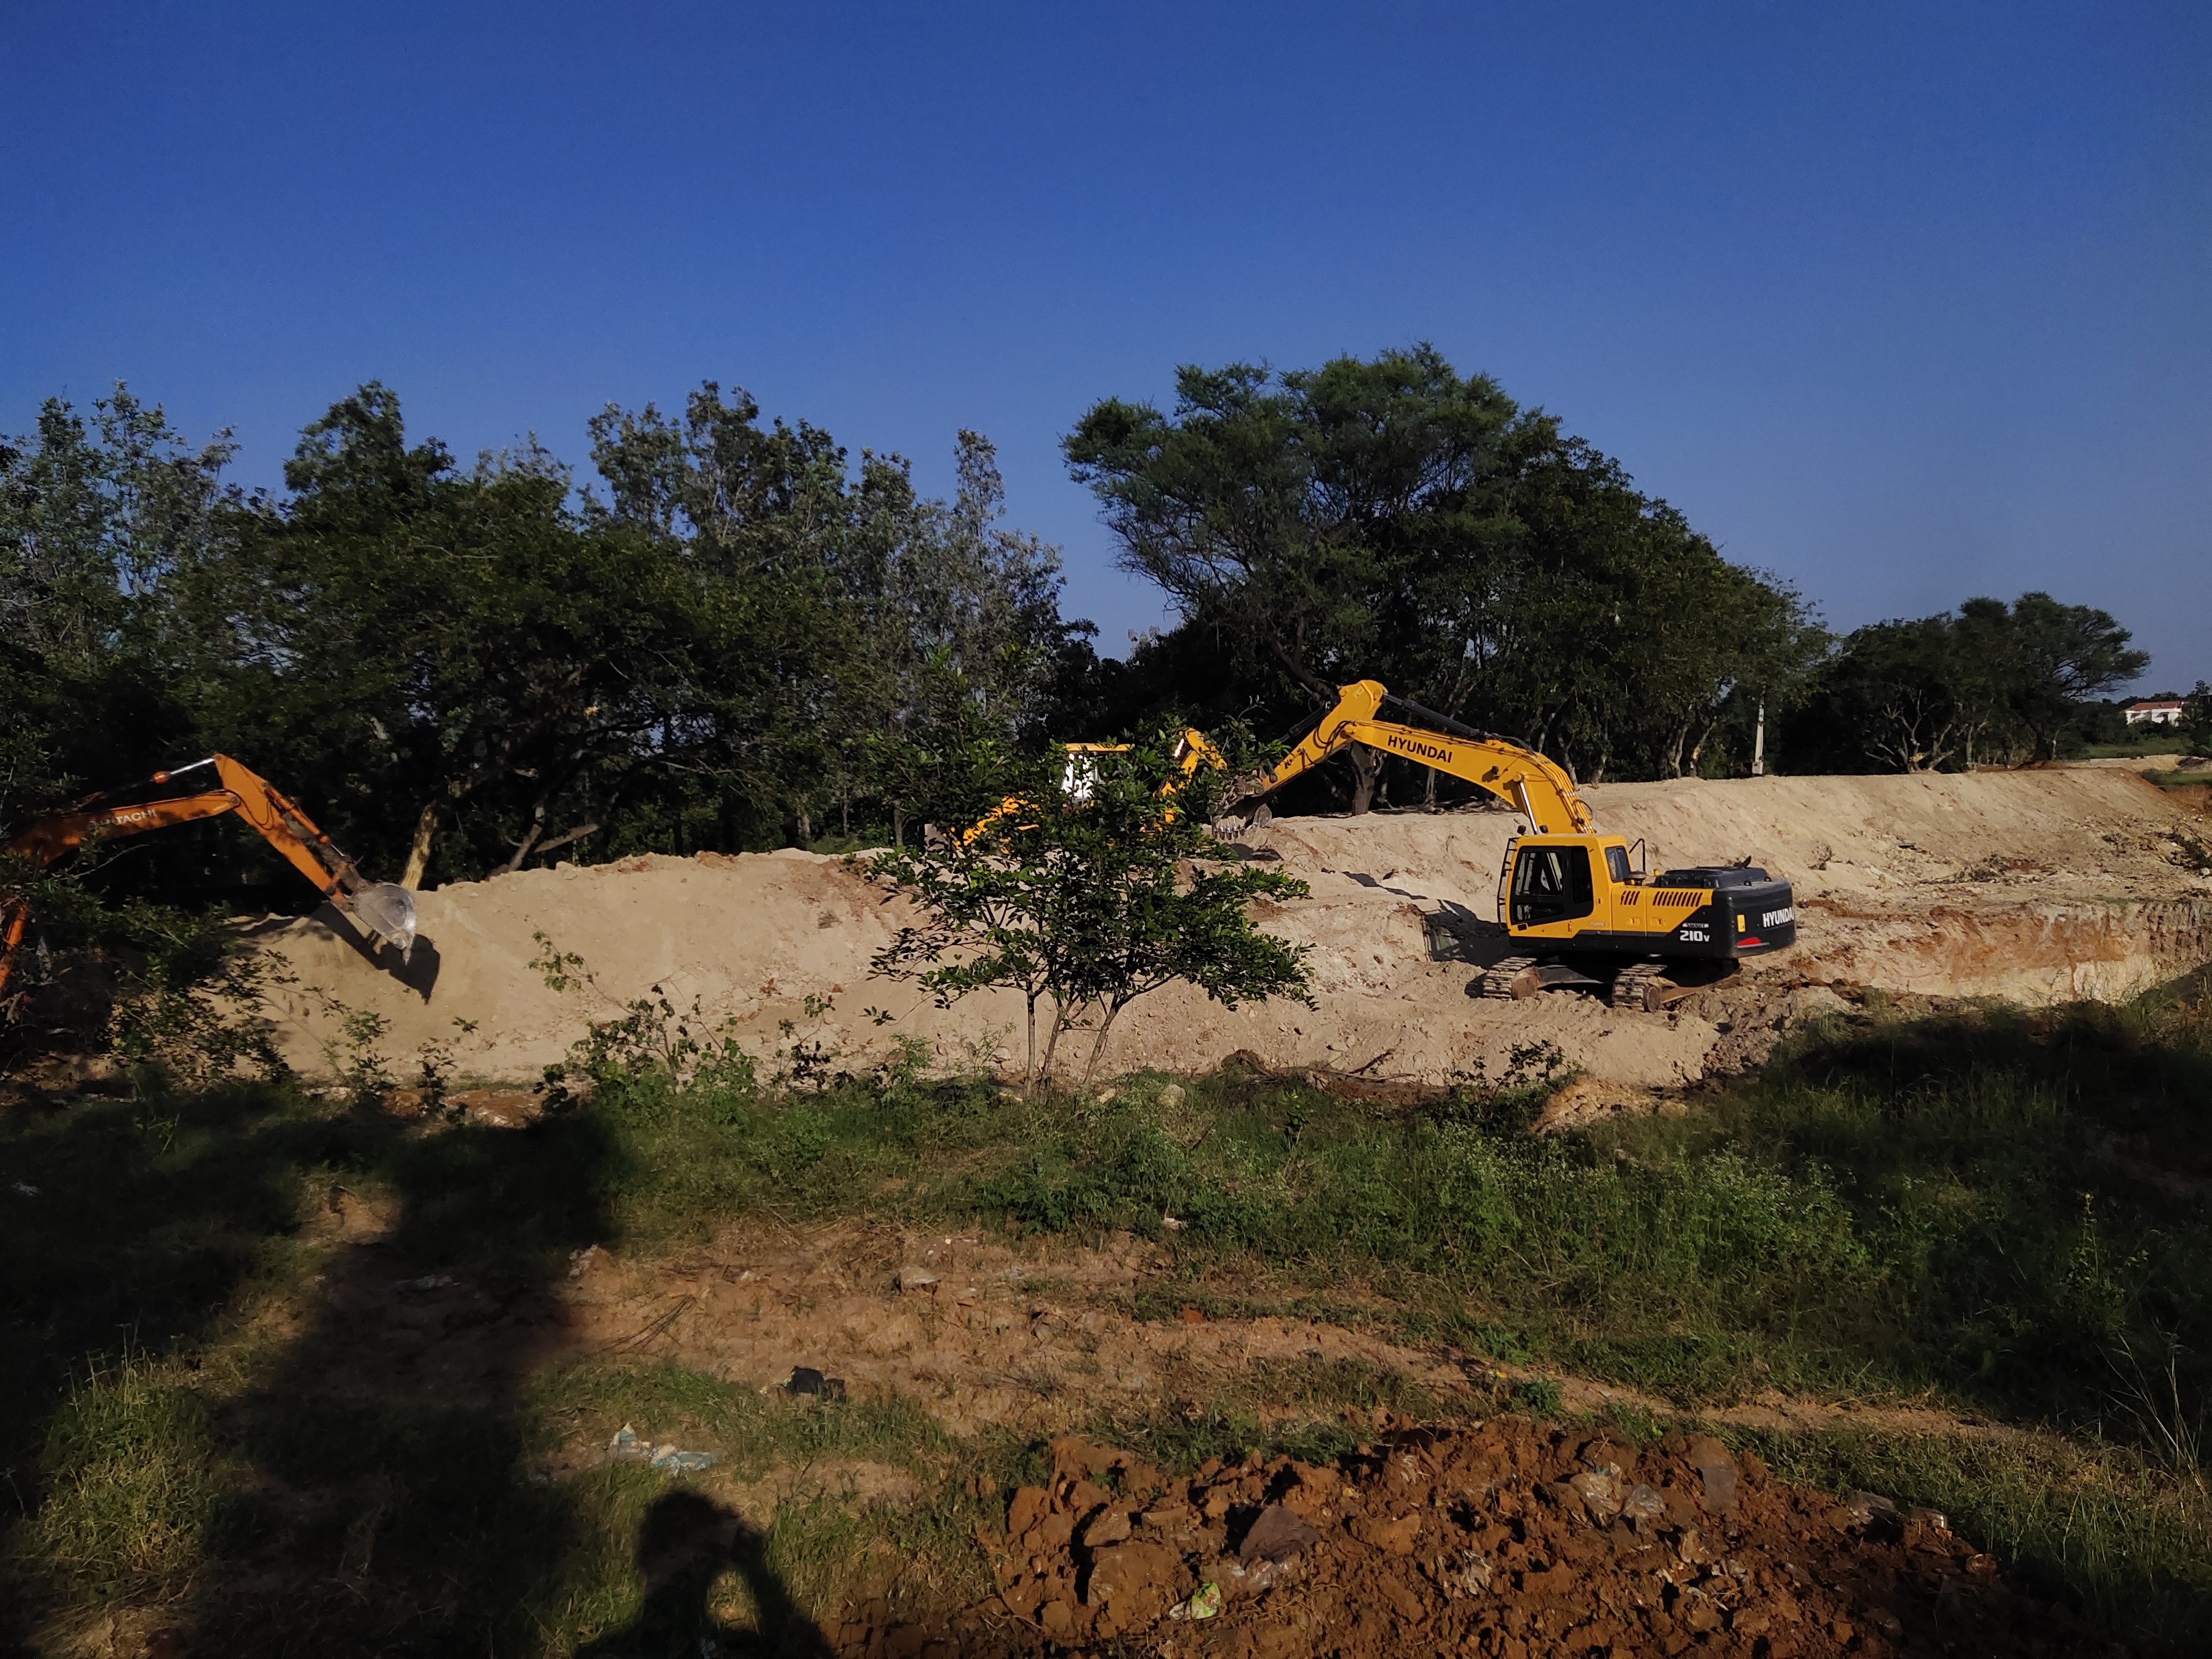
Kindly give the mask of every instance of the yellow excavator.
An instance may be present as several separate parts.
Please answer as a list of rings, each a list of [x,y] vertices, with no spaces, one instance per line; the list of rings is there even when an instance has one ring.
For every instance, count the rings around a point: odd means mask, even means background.
[[[1541,754],[1393,695],[1371,679],[1340,688],[1340,700],[1279,763],[1255,782],[1233,809],[1249,823],[1265,821],[1267,796],[1354,744],[1363,744],[1467,781],[1503,799],[1528,820],[1528,829],[1508,842],[1499,878],[1497,909],[1514,952],[1489,965],[1469,993],[1498,998],[1522,998],[1555,988],[1601,993],[1614,1006],[1656,1011],[1734,969],[1741,958],[1780,951],[1796,941],[1791,885],[1754,866],[1694,867],[1650,874],[1637,869],[1626,839],[1594,831],[1592,813],[1564,770]],[[1390,705],[1426,724],[1419,726],[1379,718]]]
[[[84,846],[234,812],[259,834],[341,911],[350,915],[372,939],[389,942],[399,950],[404,962],[410,957],[417,930],[414,895],[401,886],[368,882],[298,805],[249,769],[228,756],[216,755],[182,768],[156,773],[139,784],[90,794],[63,811],[33,821],[4,844],[6,852],[27,861],[34,872],[52,866]],[[5,1008],[5,990],[29,921],[29,902],[21,893],[0,889],[0,1008]],[[178,781],[206,769],[215,775],[207,787],[181,787]]]
[[[1158,798],[1170,800],[1201,767],[1224,770],[1227,763],[1217,747],[1202,732],[1188,727],[1179,738],[1170,756],[1177,769],[1158,790]],[[1061,745],[1068,755],[1060,787],[1068,799],[1078,801],[1088,800],[1094,783],[1098,755],[1131,752],[1130,744],[1071,743]],[[1023,797],[1009,795],[988,814],[959,833],[963,846],[970,846],[994,825],[1024,811],[1027,804]]]

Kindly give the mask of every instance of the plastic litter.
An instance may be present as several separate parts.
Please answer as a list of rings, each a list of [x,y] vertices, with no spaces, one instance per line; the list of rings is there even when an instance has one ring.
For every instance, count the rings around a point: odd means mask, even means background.
[[[35,1197],[39,1195],[40,1188],[33,1185],[20,1181],[11,1182],[11,1188],[16,1194],[26,1197]]]
[[[451,1287],[459,1281],[451,1274],[432,1273],[417,1278],[397,1282],[393,1288],[400,1291],[428,1291]]]
[[[682,1449],[671,1442],[655,1445],[638,1435],[631,1425],[625,1423],[611,1440],[606,1449],[611,1461],[644,1462],[665,1473],[684,1474],[697,1473],[712,1467],[718,1460],[714,1453]]]
[[[845,1380],[840,1377],[827,1377],[818,1369],[801,1366],[794,1368],[783,1389],[791,1397],[811,1395],[828,1400],[842,1401],[846,1397],[847,1389]]]
[[[1222,1610],[1223,1593],[1218,1582],[1206,1581],[1191,1597],[1171,1608],[1168,1616],[1173,1620],[1203,1620],[1215,1616]]]

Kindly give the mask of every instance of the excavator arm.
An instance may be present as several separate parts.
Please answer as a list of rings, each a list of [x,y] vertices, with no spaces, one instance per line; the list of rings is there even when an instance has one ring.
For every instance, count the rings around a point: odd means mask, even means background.
[[[1580,833],[1589,830],[1594,817],[1564,770],[1547,757],[1509,739],[1475,731],[1391,695],[1380,683],[1370,680],[1340,688],[1340,702],[1237,804],[1249,815],[1269,794],[1357,742],[1463,779],[1499,796],[1528,817],[1536,833]],[[1449,729],[1442,732],[1377,719],[1384,705],[1395,703]]]
[[[238,761],[220,754],[184,768],[156,773],[142,785],[90,795],[64,811],[34,821],[6,844],[7,851],[44,870],[92,842],[103,842],[228,814],[239,815],[337,908],[354,916],[368,933],[399,946],[404,959],[410,955],[416,927],[412,895],[399,887],[368,883],[299,805]],[[28,901],[20,893],[0,897],[0,994],[3,992],[28,921]],[[168,785],[204,769],[213,769],[217,787],[110,805],[114,796]]]
[[[1156,792],[1161,799],[1171,799],[1202,767],[1224,770],[1227,763],[1217,746],[1198,728],[1186,728],[1175,744],[1170,757],[1177,769]],[[1134,745],[1129,744],[1071,743],[1064,745],[1069,758],[1062,782],[1063,790],[1073,799],[1088,799],[1091,775],[1088,769],[1097,763],[1085,757],[1099,755],[1131,752]],[[1009,795],[976,823],[960,832],[961,845],[971,846],[995,824],[1030,809],[1024,798]]]

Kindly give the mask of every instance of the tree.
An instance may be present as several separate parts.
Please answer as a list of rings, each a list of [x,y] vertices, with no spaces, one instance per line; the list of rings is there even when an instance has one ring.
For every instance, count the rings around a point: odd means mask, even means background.
[[[1886,769],[1913,772],[2020,759],[2052,758],[2097,699],[2142,673],[2149,658],[2130,646],[2130,634],[2102,610],[2061,605],[2046,593],[2029,592],[2010,604],[1991,598],[1970,598],[1954,613],[1869,624],[1851,633],[1819,676],[1801,728],[1804,762],[1842,770],[1870,758]]]
[[[1237,712],[1256,712],[1285,686],[1325,700],[1347,678],[1376,678],[1449,715],[1517,735],[1584,775],[1679,773],[1740,684],[1788,696],[1825,638],[1788,586],[1729,563],[1672,507],[1639,494],[1623,469],[1539,411],[1522,411],[1486,376],[1462,377],[1431,347],[1279,374],[1247,365],[1180,370],[1173,414],[1113,398],[1093,406],[1064,442],[1072,471],[1097,495],[1126,567],[1156,581],[1243,678]],[[1352,810],[1365,811],[1384,783],[1384,756],[1355,748]]]
[[[2184,714],[2180,732],[2193,754],[2212,753],[2212,684],[2200,679],[2184,700]]]
[[[148,407],[122,385],[94,404],[89,420],[59,398],[43,404],[33,435],[0,441],[0,822],[86,786],[154,768],[167,743],[189,726],[163,665],[169,584],[180,562],[196,556],[234,493],[221,480],[234,450],[226,432],[196,449],[181,440],[158,406]]]
[[[629,526],[681,551],[704,580],[744,595],[750,636],[739,686],[726,692],[729,750],[744,756],[744,788],[785,802],[805,842],[817,814],[881,794],[900,840],[906,816],[919,806],[910,781],[935,755],[983,733],[1012,746],[1038,745],[1054,667],[1070,641],[1090,629],[1059,616],[1060,562],[1055,549],[1003,525],[1004,492],[991,443],[975,432],[958,434],[957,497],[951,504],[917,496],[905,460],[863,451],[856,477],[830,434],[806,423],[762,425],[755,400],[708,382],[690,398],[680,423],[648,405],[636,415],[611,405],[592,422],[594,459],[611,498],[586,508],[599,521]]]
[[[1092,406],[1063,442],[1073,473],[1097,494],[1126,568],[1158,583],[1191,623],[1213,635],[1253,672],[1279,674],[1325,706],[1349,678],[1385,677],[1410,695],[1430,696],[1449,663],[1430,618],[1480,600],[1485,566],[1510,529],[1504,514],[1505,453],[1522,436],[1516,407],[1486,376],[1463,378],[1431,346],[1277,374],[1261,365],[1179,369],[1175,414],[1112,398]],[[1382,760],[1362,749],[1354,752],[1355,811],[1366,811]]]
[[[1096,1030],[1083,1077],[1088,1083],[1119,1014],[1136,1000],[1172,982],[1191,983],[1225,1006],[1281,995],[1308,1001],[1304,951],[1255,927],[1248,911],[1253,902],[1304,896],[1306,886],[1292,878],[1240,865],[1204,829],[1213,781],[1201,777],[1170,799],[1158,791],[1173,769],[1166,747],[1156,743],[1102,769],[1079,798],[1059,787],[1067,752],[1057,750],[1044,762],[1003,769],[994,781],[1026,806],[995,819],[971,841],[956,833],[921,848],[891,849],[868,860],[870,874],[911,897],[924,919],[902,929],[872,964],[876,974],[916,981],[943,1006],[982,988],[1012,988],[1024,994],[1027,1019],[1026,1085],[1034,1092],[1046,1086],[1061,1036],[1087,1017]],[[1049,1004],[1049,1031],[1039,1053],[1037,1013]]]
[[[674,763],[694,737],[728,617],[665,550],[641,538],[580,523],[567,507],[568,478],[540,450],[485,459],[465,475],[437,442],[409,447],[397,397],[371,382],[307,428],[286,471],[289,501],[256,501],[234,516],[228,544],[191,576],[204,729],[340,799],[342,819],[373,827],[379,843],[405,847],[402,884],[422,884],[443,832],[470,813],[474,842],[451,867],[467,875],[502,860],[507,868],[596,832],[627,775],[641,767]]]
[[[2077,707],[2134,680],[2149,665],[2149,654],[2130,646],[2131,633],[2102,609],[2063,605],[2046,592],[2031,592],[2014,602],[2009,618],[2013,641],[2013,709],[2033,738],[2036,752],[2044,758],[2057,759],[2060,741]],[[1970,605],[1998,605],[1999,601],[1969,601]]]

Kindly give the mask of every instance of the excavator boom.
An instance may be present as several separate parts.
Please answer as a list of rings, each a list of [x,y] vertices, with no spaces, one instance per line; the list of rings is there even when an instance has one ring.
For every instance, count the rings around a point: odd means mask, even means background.
[[[1384,704],[1399,702],[1378,682],[1369,680],[1340,688],[1339,702],[1238,804],[1244,809],[1358,742],[1463,779],[1503,798],[1527,817],[1538,833],[1584,833],[1594,818],[1565,771],[1547,757],[1509,740],[1459,726],[1448,733],[1378,720]],[[1444,718],[1406,704],[1440,723]]]
[[[155,774],[142,785],[95,793],[63,811],[34,821],[7,843],[5,850],[44,870],[92,842],[99,842],[232,813],[240,817],[337,908],[352,915],[372,934],[398,945],[404,960],[410,955],[416,929],[413,896],[400,887],[368,882],[301,807],[249,769],[228,756],[217,755],[189,766]],[[20,893],[0,896],[0,993],[3,993],[28,921],[28,902]],[[217,787],[112,805],[113,797],[168,785],[204,769],[214,769]]]
[[[1550,987],[1601,989],[1616,1006],[1662,1006],[1684,988],[1658,977],[1662,971],[1694,981],[1699,972],[1731,971],[1740,958],[1787,947],[1796,940],[1794,902],[1790,884],[1751,866],[1698,867],[1646,875],[1632,868],[1630,846],[1621,836],[1595,833],[1591,811],[1565,771],[1545,756],[1509,739],[1474,730],[1391,694],[1378,682],[1363,681],[1340,688],[1339,702],[1237,805],[1249,823],[1265,813],[1265,797],[1354,744],[1361,744],[1468,781],[1505,800],[1528,820],[1528,831],[1509,841],[1499,875],[1498,920],[1515,949],[1531,951],[1493,961],[1472,991],[1484,996],[1522,996]],[[1422,728],[1378,718],[1390,703],[1431,723]]]

